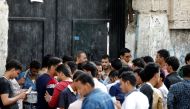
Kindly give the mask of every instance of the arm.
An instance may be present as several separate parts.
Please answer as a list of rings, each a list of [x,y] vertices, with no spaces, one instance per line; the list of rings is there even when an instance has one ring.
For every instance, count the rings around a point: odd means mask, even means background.
[[[52,108],[57,106],[58,104],[58,99],[60,92],[57,88],[56,86],[53,92],[53,94],[49,102],[48,103],[49,107],[53,107]]]
[[[175,99],[174,88],[172,86],[169,91],[167,101],[167,105],[168,109],[174,109]]]
[[[9,99],[9,94],[2,94],[0,95],[3,105],[5,106],[15,103],[20,99],[24,99],[26,97],[26,93],[24,92],[23,92],[18,95],[14,97],[10,98]]]

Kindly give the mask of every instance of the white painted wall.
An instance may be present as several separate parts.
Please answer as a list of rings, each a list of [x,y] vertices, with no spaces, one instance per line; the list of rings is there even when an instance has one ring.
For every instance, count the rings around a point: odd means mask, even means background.
[[[6,61],[8,49],[8,43],[7,45],[8,37],[8,6],[5,0],[0,0],[0,75],[2,75],[4,73]]]

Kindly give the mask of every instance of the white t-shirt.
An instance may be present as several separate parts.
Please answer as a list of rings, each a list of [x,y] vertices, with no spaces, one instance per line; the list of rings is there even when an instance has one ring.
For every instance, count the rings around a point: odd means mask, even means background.
[[[159,89],[162,95],[163,99],[163,105],[164,109],[167,109],[167,100],[168,90],[164,84],[159,88]]]
[[[147,97],[142,93],[138,91],[135,91],[133,92],[127,96],[126,96],[124,101],[122,105],[122,109],[148,109],[149,107],[149,102]]]
[[[103,83],[99,82],[97,78],[93,78],[95,84],[95,88],[97,88],[104,92],[108,93],[107,89],[105,85]]]
[[[81,98],[77,100],[69,105],[68,109],[81,109],[82,106],[83,98]]]

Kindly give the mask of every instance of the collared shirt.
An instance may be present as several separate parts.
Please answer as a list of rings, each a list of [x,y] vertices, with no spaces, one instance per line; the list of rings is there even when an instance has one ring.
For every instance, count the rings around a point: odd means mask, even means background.
[[[190,109],[190,102],[189,104],[190,100],[190,80],[182,80],[184,81],[175,84],[171,86],[169,90],[167,102],[168,106],[169,109]]]
[[[168,89],[169,89],[171,85],[177,83],[177,82],[181,82],[183,79],[179,76],[177,72],[173,72],[169,74],[168,74],[165,79],[164,82],[164,83]]]
[[[87,95],[84,99],[82,104],[82,108],[80,109],[114,109],[114,105],[112,100],[110,96],[108,96],[110,95],[104,92],[99,89],[95,89]]]
[[[149,107],[149,102],[147,97],[142,93],[138,91],[135,91],[131,93],[127,96],[126,96],[124,101],[122,105],[122,108],[120,109],[148,109]]]
[[[107,89],[105,85],[99,81],[98,80],[97,78],[93,78],[95,84],[95,88],[98,88],[104,92],[108,93]]]
[[[107,85],[106,86],[109,93],[110,88],[114,85],[120,82],[120,80],[116,80],[115,82]]]

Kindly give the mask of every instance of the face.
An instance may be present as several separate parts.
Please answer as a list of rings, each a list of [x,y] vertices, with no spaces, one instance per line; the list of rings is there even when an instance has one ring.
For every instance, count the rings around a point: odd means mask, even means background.
[[[21,71],[21,70],[12,69],[12,73],[13,71],[11,78],[12,79],[17,78],[15,77],[19,77],[18,76]]]
[[[159,83],[160,79],[160,72],[158,73],[156,73],[154,77],[155,77],[155,82],[156,84],[155,85]]]
[[[87,57],[85,53],[81,53],[80,55],[81,56],[77,58],[77,62],[80,63],[86,62],[87,61]]]
[[[135,75],[137,85],[143,84],[142,83],[142,81],[140,77],[136,72]]]
[[[166,68],[168,72],[168,73],[172,72],[172,67],[166,63],[165,66],[166,64]]]
[[[124,60],[126,60],[124,61],[128,63],[131,59],[132,55],[131,57],[131,53],[126,53],[122,56],[120,57]]]
[[[124,93],[128,92],[127,89],[127,82],[124,82],[121,78],[120,80],[120,87],[123,93],[124,91]]]
[[[102,66],[100,65],[101,66],[96,66],[98,71],[99,76],[101,73],[102,75]]]
[[[156,57],[155,62],[160,65],[162,63],[163,59],[163,57],[160,57],[159,53],[157,53]]]
[[[108,58],[106,59],[102,59],[101,62],[103,70],[105,70],[109,68],[110,66],[109,59]]]
[[[83,84],[79,81],[76,82],[77,89],[81,97],[82,96],[86,96],[90,91],[90,86],[87,82],[87,84]]]
[[[38,73],[40,69],[32,68],[30,69],[33,76],[36,76]]]

